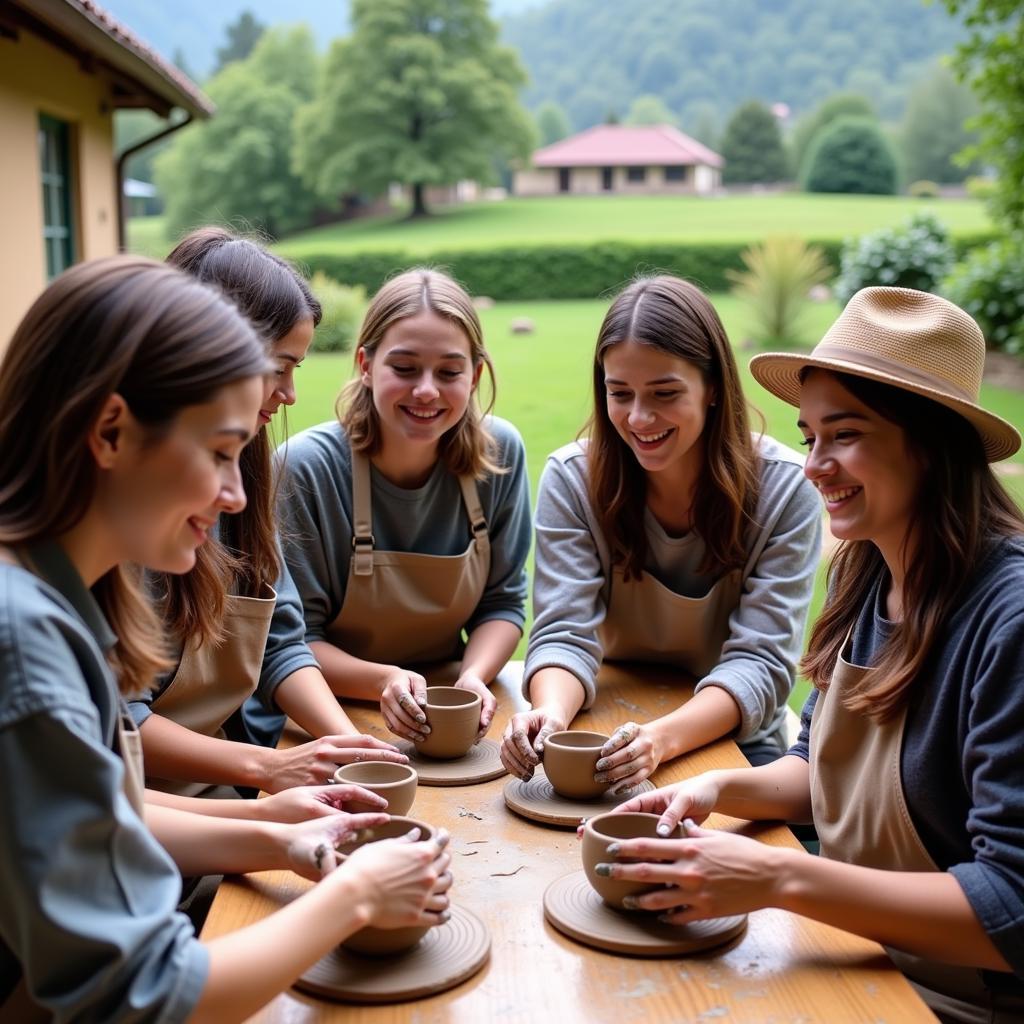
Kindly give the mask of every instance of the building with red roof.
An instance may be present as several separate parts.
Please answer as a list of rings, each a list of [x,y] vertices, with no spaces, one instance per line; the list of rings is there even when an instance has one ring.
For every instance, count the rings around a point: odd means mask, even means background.
[[[514,190],[517,195],[608,194],[708,194],[719,188],[724,160],[720,155],[670,125],[639,126],[621,125],[598,125],[534,152],[531,167],[515,173]]]

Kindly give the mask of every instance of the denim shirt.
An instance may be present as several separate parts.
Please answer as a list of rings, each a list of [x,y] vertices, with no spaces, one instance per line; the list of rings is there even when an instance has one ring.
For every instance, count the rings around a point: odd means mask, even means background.
[[[196,1005],[209,971],[209,958],[185,916],[175,911],[182,880],[173,862],[133,810],[123,792],[124,765],[114,751],[116,726],[124,705],[105,656],[115,639],[95,600],[58,544],[33,547],[30,557],[40,575],[0,562],[0,870],[4,891],[0,906],[0,1004],[23,979],[31,998],[58,1020],[185,1021]]]

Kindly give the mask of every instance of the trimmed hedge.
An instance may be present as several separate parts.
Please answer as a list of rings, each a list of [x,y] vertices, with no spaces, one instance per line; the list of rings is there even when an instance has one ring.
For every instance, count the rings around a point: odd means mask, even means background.
[[[409,267],[427,265],[447,270],[474,295],[485,295],[498,300],[591,299],[611,293],[642,272],[670,272],[694,282],[709,292],[730,290],[727,271],[743,271],[742,254],[751,243],[674,243],[605,242],[554,245],[510,246],[476,250],[440,250],[416,256],[403,251],[325,252],[302,255],[296,262],[308,268],[310,274],[319,271],[346,285],[363,285],[371,295],[384,281]],[[952,240],[959,254],[996,238],[992,232],[960,236]],[[841,240],[808,241],[822,249],[834,270],[838,273]]]

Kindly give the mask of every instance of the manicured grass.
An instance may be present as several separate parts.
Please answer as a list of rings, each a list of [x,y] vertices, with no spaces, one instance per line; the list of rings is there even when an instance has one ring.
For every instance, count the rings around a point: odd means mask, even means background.
[[[160,260],[164,258],[173,246],[165,238],[166,222],[164,216],[148,216],[146,217],[132,217],[126,222],[127,246],[130,252]]]

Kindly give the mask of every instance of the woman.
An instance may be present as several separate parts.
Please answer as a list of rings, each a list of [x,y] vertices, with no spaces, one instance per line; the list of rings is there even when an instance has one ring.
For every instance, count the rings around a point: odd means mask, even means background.
[[[720,737],[732,734],[754,764],[780,755],[786,700],[792,688],[820,545],[820,509],[801,473],[802,458],[768,437],[752,438],[735,362],[724,330],[712,305],[698,288],[670,275],[636,279],[613,301],[598,336],[593,375],[594,409],[587,441],[562,448],[548,459],[538,495],[534,611],[523,689],[534,710],[511,718],[501,751],[507,769],[523,779],[532,776],[549,733],[567,728],[578,711],[596,700],[595,682],[602,658],[665,663],[696,677],[695,696],[670,713],[645,724],[625,722],[603,748],[596,778],[623,790],[643,781],[663,762]]]
[[[304,431],[288,445],[280,507],[286,530],[285,556],[302,599],[309,643],[333,692],[338,696],[379,701],[387,726],[397,735],[414,740],[429,731],[424,712],[426,666],[447,663],[455,684],[482,696],[480,736],[490,724],[496,703],[488,687],[516,648],[525,620],[525,562],[532,534],[523,442],[511,424],[482,412],[476,394],[483,369],[494,379],[478,316],[467,293],[449,277],[436,271],[416,268],[387,282],[372,300],[361,327],[355,359],[358,373],[339,398],[339,420]]]
[[[437,843],[377,843],[370,858],[354,854],[337,871],[334,845],[353,829],[380,821],[380,816],[333,815],[302,826],[259,825],[160,806],[144,810],[157,835],[143,822],[141,755],[121,694],[141,691],[165,664],[159,624],[129,563],[171,573],[190,570],[223,501],[243,503],[237,460],[254,430],[267,366],[263,346],[237,312],[216,293],[169,268],[139,258],[116,257],[76,266],[54,281],[32,306],[8,346],[0,372],[0,824],[0,861],[5,885],[0,917],[0,1014],[4,1019],[239,1020],[249,1016],[343,938],[372,920],[390,927],[443,920],[448,861]],[[200,944],[186,919],[173,911],[182,881],[168,850],[187,872],[256,870],[289,865],[323,882],[276,914],[235,934]]]
[[[247,500],[244,508],[221,507],[214,540],[200,549],[195,570],[183,575],[164,575],[156,583],[168,628],[179,654],[176,668],[165,676],[158,690],[130,706],[142,738],[149,787],[183,795],[229,796],[231,785],[275,793],[292,786],[328,782],[338,765],[369,755],[380,760],[407,761],[392,746],[358,733],[325,684],[314,657],[305,642],[301,606],[280,552],[274,520],[274,486],[268,430],[273,415],[295,401],[294,372],[306,355],[322,311],[305,282],[292,267],[256,243],[214,226],[193,231],[169,255],[166,262],[223,291],[266,339],[276,368],[266,379],[256,436],[241,454],[241,472]],[[282,751],[258,745],[258,708],[253,729],[247,729],[242,707],[258,688],[261,701],[286,713],[318,740]]]
[[[1024,682],[1024,516],[998,482],[988,463],[1013,455],[1021,441],[1014,427],[977,405],[986,344],[970,316],[941,298],[903,288],[869,288],[858,292],[812,354],[757,355],[750,366],[761,385],[798,408],[809,451],[805,473],[820,492],[841,546],[832,563],[827,604],[813,631],[803,667],[815,686],[804,710],[802,734],[788,756],[764,768],[709,773],[629,801],[622,809],[661,812],[665,828],[686,817],[701,822],[712,810],[741,817],[815,822],[823,857],[769,848],[745,838],[688,826],[690,838],[663,846],[675,863],[608,866],[615,878],[642,874],[669,887],[637,902],[681,922],[776,905],[880,941],[943,1021],[1009,1022],[1024,1019],[1024,766],[1020,754],[1024,705],[1017,695]],[[621,857],[650,857],[650,846],[624,842],[613,852]]]

